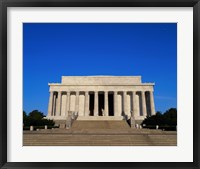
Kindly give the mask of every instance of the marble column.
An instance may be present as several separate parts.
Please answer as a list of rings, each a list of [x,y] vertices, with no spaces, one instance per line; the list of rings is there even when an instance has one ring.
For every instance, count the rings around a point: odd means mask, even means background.
[[[108,110],[108,91],[105,91],[104,94],[104,115],[107,116],[109,115]]]
[[[61,96],[62,94],[60,90],[58,93],[58,94],[56,108],[56,116],[60,116],[61,114]]]
[[[79,91],[76,91],[76,95],[75,108],[75,112],[78,113],[79,109]]]
[[[131,116],[134,117],[135,117],[137,113],[136,100],[136,93],[134,90],[132,93],[132,101],[133,107]]]
[[[155,106],[154,102],[153,91],[150,91],[150,105],[151,111],[151,115],[155,115],[156,114],[155,111]]]
[[[95,96],[94,100],[95,104],[94,105],[94,116],[98,116],[98,93],[99,92],[95,91]]]
[[[53,110],[52,115],[55,116],[56,114],[56,96],[54,92],[53,99]]]
[[[87,90],[85,93],[85,104],[84,108],[85,106],[84,112],[84,116],[89,116],[90,111],[89,108],[89,102],[90,98],[89,93]]]
[[[68,116],[68,112],[70,109],[70,93],[71,92],[67,91],[66,100],[65,114],[65,116]]]
[[[142,100],[142,108],[143,116],[145,116],[146,118],[147,114],[146,103],[145,92],[143,91],[141,92]]]
[[[123,109],[124,107],[123,112],[124,110],[124,115],[127,115],[127,94],[125,90],[123,93]]]
[[[49,99],[48,112],[48,116],[52,116],[53,108],[53,92],[51,90]]]
[[[117,95],[117,91],[114,91],[114,116],[118,116],[118,102]]]

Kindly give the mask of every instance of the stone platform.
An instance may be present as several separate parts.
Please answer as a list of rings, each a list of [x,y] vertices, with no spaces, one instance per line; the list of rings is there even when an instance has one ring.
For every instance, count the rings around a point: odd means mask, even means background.
[[[177,146],[177,133],[174,131],[167,131],[144,129],[131,129],[128,124],[124,121],[75,121],[71,129],[60,129],[33,131],[24,131],[23,138],[23,145],[26,146]]]

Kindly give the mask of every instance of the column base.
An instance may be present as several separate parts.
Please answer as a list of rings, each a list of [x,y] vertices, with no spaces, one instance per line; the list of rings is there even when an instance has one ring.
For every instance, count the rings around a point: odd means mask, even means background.
[[[105,112],[104,113],[103,117],[104,116],[109,116],[109,114]]]
[[[94,113],[94,116],[99,116],[98,113]]]
[[[90,112],[86,112],[85,111],[84,116],[87,116],[85,117],[89,116]]]

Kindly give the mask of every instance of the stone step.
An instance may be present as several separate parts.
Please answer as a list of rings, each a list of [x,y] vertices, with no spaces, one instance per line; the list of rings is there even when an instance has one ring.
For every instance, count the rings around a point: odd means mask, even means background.
[[[102,121],[89,121],[83,120],[85,121],[75,121],[73,124],[71,129],[60,129],[33,131],[23,131],[23,145],[26,146],[177,146],[177,133],[173,131],[168,132],[168,131],[155,130],[143,129],[131,129],[127,122],[123,120],[117,121],[108,121],[110,120]]]
[[[125,136],[117,135],[116,136],[110,135],[112,136],[104,135],[101,136],[97,135],[58,135],[56,138],[55,136],[51,134],[43,136],[38,134],[36,138],[33,134],[25,134],[24,137],[24,142],[23,140],[24,145],[28,146],[32,145],[36,146],[40,145],[41,146],[70,146],[81,145],[79,146],[95,145],[104,146],[102,145],[109,146],[109,145],[116,146],[130,145],[135,146],[146,146],[150,145],[159,146],[175,146],[177,143],[176,139],[176,135],[164,136],[157,136],[155,137],[151,135],[150,136],[144,135],[129,135]]]
[[[84,120],[86,121],[80,121],[76,120],[73,124],[72,126],[72,130],[75,129],[73,130],[89,129],[96,129],[94,130],[103,129],[116,129],[114,130],[121,129],[126,129],[126,130],[130,129],[130,127],[127,122],[123,120],[115,121],[111,121],[107,120],[103,121],[90,121]]]
[[[131,130],[123,129],[124,130],[118,129],[82,129],[63,129],[47,130],[43,130],[45,129],[38,131],[25,131],[22,133],[27,134],[31,134],[35,136],[33,137],[37,137],[38,133],[39,135],[41,134],[45,135],[52,134],[56,137],[61,134],[68,135],[104,135],[125,135],[129,134],[134,135],[161,135],[165,136],[172,135],[176,135],[176,131],[168,131],[154,130],[136,129],[129,129]]]

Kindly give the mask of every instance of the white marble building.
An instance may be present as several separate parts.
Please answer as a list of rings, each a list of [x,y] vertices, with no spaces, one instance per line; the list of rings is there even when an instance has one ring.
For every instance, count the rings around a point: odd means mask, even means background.
[[[50,95],[49,100],[48,113],[47,118],[57,120],[64,120],[68,115],[68,111],[78,112],[78,120],[115,120],[130,119],[131,115],[136,121],[140,121],[144,119],[147,115],[151,115],[155,114],[154,98],[153,93],[154,87],[154,83],[141,83],[141,76],[62,76],[62,80],[61,83],[48,83],[49,87]]]

